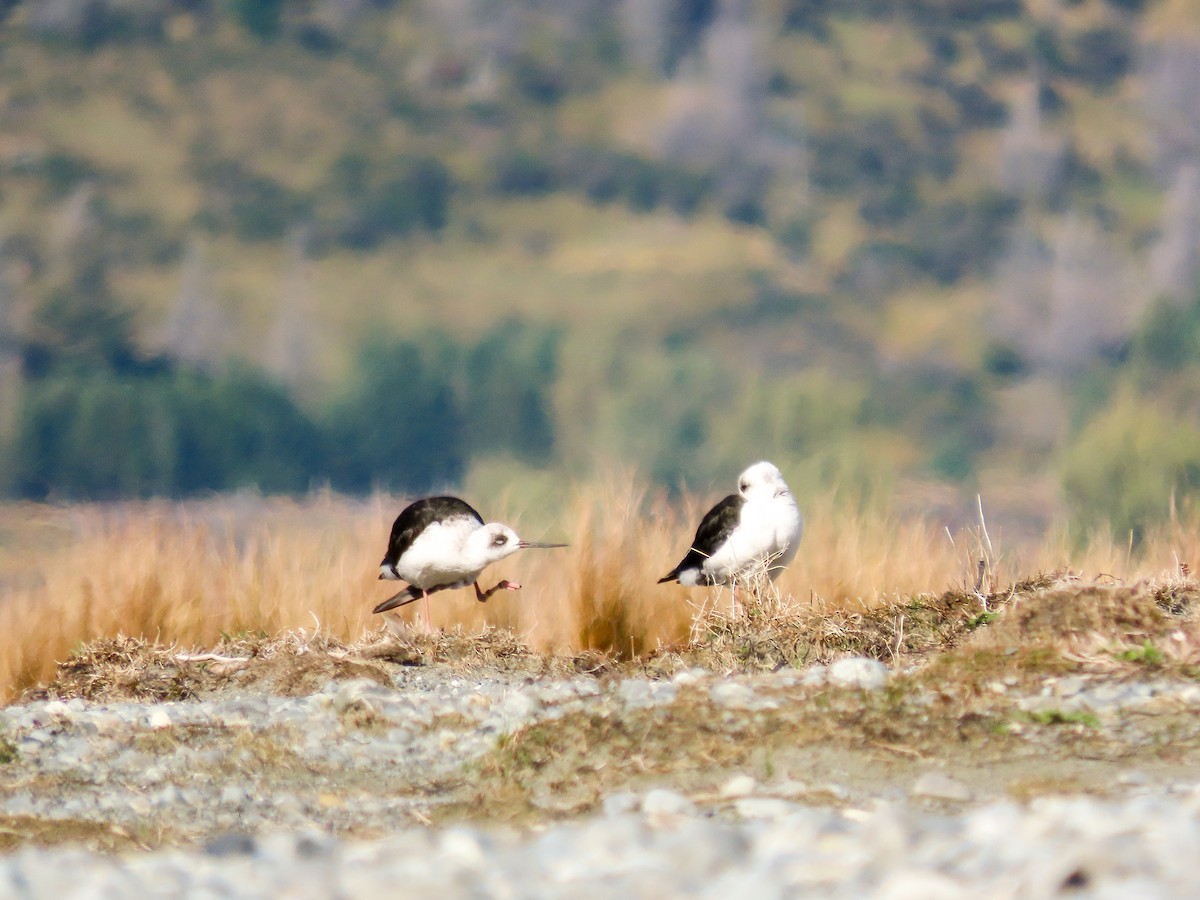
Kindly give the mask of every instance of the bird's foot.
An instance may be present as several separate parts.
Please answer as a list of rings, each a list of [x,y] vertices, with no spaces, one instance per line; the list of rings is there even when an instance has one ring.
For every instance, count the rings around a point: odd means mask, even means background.
[[[516,591],[522,588],[519,583],[502,580],[485,592],[480,589],[478,583],[474,585],[478,601],[482,603],[487,601],[491,595],[498,591],[503,589]]]

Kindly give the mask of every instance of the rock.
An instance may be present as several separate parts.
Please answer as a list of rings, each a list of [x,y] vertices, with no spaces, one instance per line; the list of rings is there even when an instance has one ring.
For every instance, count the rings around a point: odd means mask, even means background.
[[[257,850],[257,842],[253,836],[240,833],[228,833],[216,837],[204,845],[204,852],[210,856],[221,857],[253,855]]]
[[[332,699],[332,707],[337,714],[344,714],[350,712],[378,712],[380,706],[376,701],[381,691],[381,687],[375,682],[368,679],[355,679],[342,683],[337,686]]]
[[[932,771],[925,773],[918,778],[910,792],[913,797],[929,799],[959,802],[968,802],[973,798],[970,789],[964,784],[942,773]]]
[[[847,657],[834,661],[828,668],[828,681],[832,686],[857,688],[865,690],[880,690],[886,682],[888,671],[886,666],[877,660],[865,657]]]
[[[774,796],[782,798],[795,800],[807,796],[811,791],[809,785],[805,782],[789,778],[769,786],[769,793]]]
[[[72,710],[68,707],[67,703],[59,700],[47,701],[42,707],[43,716],[47,719],[51,719],[66,720],[70,719]]]
[[[156,730],[168,728],[173,724],[170,716],[164,708],[160,707],[155,707],[148,712],[146,720],[149,728]]]
[[[696,811],[696,806],[691,800],[676,792],[668,789],[656,788],[646,793],[642,800],[641,807],[643,814],[656,825],[667,824],[672,820],[695,815]]]
[[[720,796],[724,798],[731,798],[744,797],[753,794],[757,787],[757,783],[753,777],[745,774],[740,774],[732,777],[720,788]]]
[[[711,699],[719,705],[734,709],[746,709],[755,705],[756,695],[753,689],[746,685],[731,681],[723,681],[712,685],[709,692]]]
[[[52,742],[54,735],[50,729],[44,728],[39,728],[24,735],[20,740],[20,747],[23,752],[28,752],[32,749],[35,749]]]
[[[1182,686],[1178,691],[1177,697],[1180,702],[1188,706],[1200,706],[1200,685],[1190,684]]]
[[[916,870],[903,870],[888,877],[873,895],[874,900],[956,900],[973,894],[969,885],[958,882],[945,875],[935,872]]]
[[[821,664],[814,664],[804,669],[799,683],[806,687],[817,687],[822,686],[828,682],[829,676],[829,666]]]
[[[668,704],[674,701],[677,693],[677,688],[674,683],[662,682],[655,682],[639,679],[627,679],[621,682],[617,690],[617,694],[626,707],[632,709],[649,708],[660,705]]]
[[[501,712],[510,727],[522,724],[531,718],[540,706],[538,700],[527,692],[518,690],[507,693],[500,706]]]
[[[297,858],[307,860],[331,857],[335,845],[330,837],[317,833],[308,833],[296,836],[292,851]]]
[[[1079,676],[1069,676],[1058,679],[1053,686],[1054,695],[1060,698],[1072,697],[1080,693],[1085,687],[1087,683],[1085,679]]]
[[[165,808],[170,807],[179,803],[181,799],[181,793],[178,788],[171,784],[167,784],[149,796],[149,800],[154,806]]]
[[[450,829],[443,834],[440,843],[440,854],[448,861],[457,866],[465,869],[474,870],[482,868],[488,860],[478,834],[467,828],[458,827]]]
[[[616,816],[631,813],[637,810],[640,804],[640,799],[636,794],[626,791],[622,791],[606,796],[602,802],[601,808],[606,816]]]
[[[677,685],[692,685],[711,677],[711,673],[706,669],[699,667],[694,667],[676,672],[671,681]]]
[[[744,797],[737,800],[734,805],[734,809],[739,816],[745,819],[756,819],[773,820],[780,819],[792,813],[798,808],[795,804],[782,799],[766,797]]]

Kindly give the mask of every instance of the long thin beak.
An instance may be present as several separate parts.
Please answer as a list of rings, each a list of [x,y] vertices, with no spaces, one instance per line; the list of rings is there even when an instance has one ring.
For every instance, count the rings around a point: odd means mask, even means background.
[[[559,543],[550,543],[519,540],[518,547],[522,549],[545,549],[562,548],[570,545]]]

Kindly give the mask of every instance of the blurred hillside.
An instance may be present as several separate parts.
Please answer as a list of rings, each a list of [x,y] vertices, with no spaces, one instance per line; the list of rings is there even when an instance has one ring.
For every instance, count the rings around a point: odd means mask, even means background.
[[[550,497],[546,470],[579,474],[628,463],[663,483],[719,492],[750,459],[775,458],[801,495],[833,482],[852,494],[899,489],[915,505],[954,512],[979,490],[1003,520],[1039,527],[1070,512],[1081,527],[1107,520],[1122,535],[1166,515],[1200,482],[1200,8],[1184,0],[912,0],[887,4],[814,0],[88,0],[0,0],[0,428],[3,486],[9,495],[67,498],[189,493],[254,484],[265,490],[424,488],[465,481],[481,493],[513,482]]]

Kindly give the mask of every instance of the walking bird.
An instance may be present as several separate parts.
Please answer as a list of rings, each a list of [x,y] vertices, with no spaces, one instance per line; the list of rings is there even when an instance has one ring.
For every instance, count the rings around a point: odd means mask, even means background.
[[[478,601],[484,602],[499,589],[518,590],[521,584],[503,580],[484,592],[477,581],[485,567],[523,549],[545,549],[562,547],[566,545],[521,540],[511,527],[501,523],[485,523],[479,513],[463,500],[448,495],[417,500],[402,511],[392,526],[386,553],[380,565],[380,579],[406,581],[408,586],[374,608],[373,613],[382,613],[421,599],[424,603],[425,621],[429,627],[428,595],[439,591],[473,585]]]

